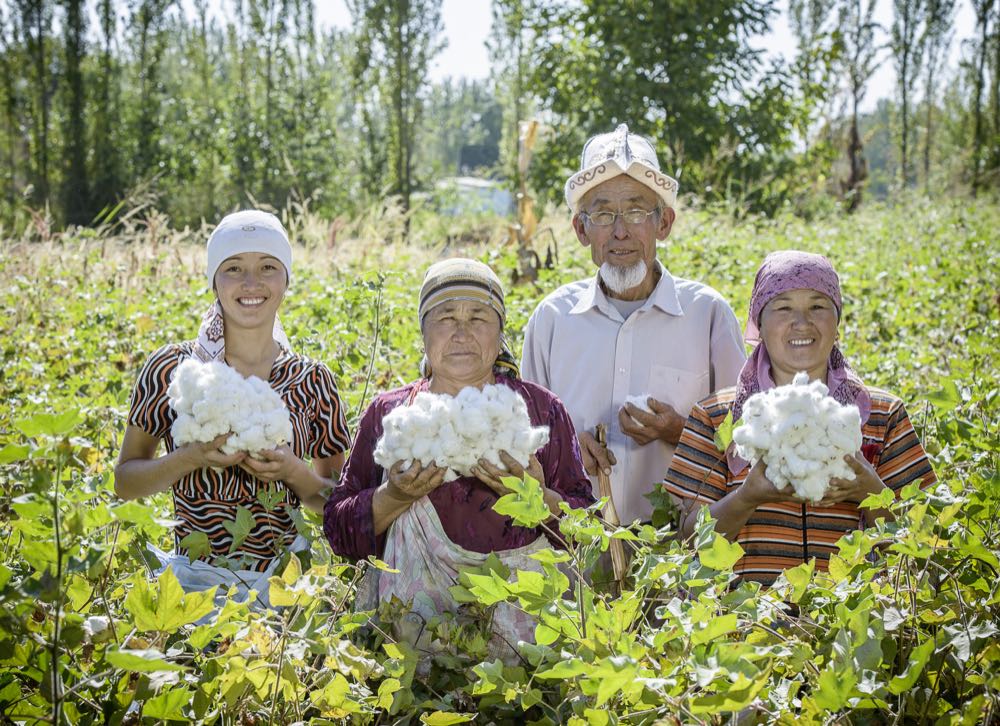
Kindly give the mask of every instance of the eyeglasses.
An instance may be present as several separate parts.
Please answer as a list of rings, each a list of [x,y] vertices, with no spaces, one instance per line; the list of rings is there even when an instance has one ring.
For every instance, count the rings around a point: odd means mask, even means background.
[[[627,225],[637,225],[643,223],[652,214],[660,210],[658,207],[651,210],[633,209],[618,212],[606,211],[600,211],[593,213],[581,212],[581,216],[585,217],[593,224],[601,227],[612,226],[615,222],[616,218],[620,216]]]

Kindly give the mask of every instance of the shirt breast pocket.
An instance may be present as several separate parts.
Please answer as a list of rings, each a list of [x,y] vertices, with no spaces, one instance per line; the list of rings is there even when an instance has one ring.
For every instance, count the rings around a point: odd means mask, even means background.
[[[656,399],[670,404],[682,417],[687,418],[694,404],[709,394],[709,376],[708,371],[693,371],[654,363],[651,367],[648,388],[648,393]]]

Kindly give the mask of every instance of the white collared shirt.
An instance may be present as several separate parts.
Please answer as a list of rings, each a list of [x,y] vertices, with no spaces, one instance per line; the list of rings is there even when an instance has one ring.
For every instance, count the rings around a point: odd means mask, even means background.
[[[652,504],[644,497],[665,475],[675,447],[656,440],[642,447],[621,431],[617,415],[628,396],[650,396],[669,404],[686,417],[695,403],[716,390],[733,385],[746,358],[740,326],[730,306],[716,290],[697,282],[675,278],[657,261],[662,277],[643,305],[624,320],[598,284],[598,276],[564,285],[546,297],[535,309],[525,329],[521,369],[523,377],[553,391],[567,407],[577,432],[593,432],[598,422],[607,424],[609,445],[618,460],[611,474],[612,494],[622,522],[651,519]],[[596,477],[592,477],[595,496],[599,496]]]

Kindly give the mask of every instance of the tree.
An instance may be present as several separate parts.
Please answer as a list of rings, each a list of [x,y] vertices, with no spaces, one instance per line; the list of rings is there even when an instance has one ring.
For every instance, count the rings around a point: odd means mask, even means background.
[[[995,0],[973,0],[973,6],[976,18],[977,37],[974,46],[975,50],[974,63],[975,68],[973,105],[972,107],[974,123],[972,161],[972,194],[976,196],[984,184],[984,168],[983,149],[987,135],[983,111],[983,93],[985,85],[985,68],[989,52],[990,26]]]
[[[173,4],[173,0],[133,0],[131,23],[135,34],[136,59],[139,82],[139,97],[137,101],[135,131],[136,150],[134,160],[134,169],[139,177],[145,177],[157,170],[160,154],[159,135],[159,120],[161,91],[159,68],[165,43],[162,31],[168,9]]]
[[[22,32],[25,42],[29,64],[33,71],[31,79],[32,94],[31,113],[31,143],[33,162],[34,202],[46,205],[49,201],[49,122],[51,97],[49,65],[50,61],[47,41],[50,31],[52,8],[46,0],[17,0],[16,5],[19,11]]]
[[[528,61],[533,50],[534,38],[529,23],[534,7],[532,0],[493,0],[491,37],[488,42],[490,52],[494,95],[503,107],[502,134],[500,144],[500,166],[511,181],[513,190],[519,189],[521,184],[518,154],[519,124],[527,115],[530,105],[527,92],[528,82]]]
[[[355,67],[355,79],[359,88],[372,89],[378,87],[388,108],[386,128],[391,166],[390,192],[399,196],[404,214],[408,212],[415,185],[413,170],[414,146],[427,86],[427,75],[431,61],[444,46],[440,38],[443,28],[441,20],[441,0],[351,0],[348,4],[357,32],[357,63]],[[373,123],[369,115],[364,120],[367,127]]]
[[[91,221],[90,197],[86,162],[87,136],[84,118],[85,104],[85,93],[83,75],[81,66],[85,55],[84,38],[86,25],[83,13],[82,0],[65,0],[64,36],[65,64],[64,84],[66,95],[66,107],[64,117],[64,157],[65,171],[62,183],[62,204],[65,221],[69,224],[84,224]]]
[[[929,0],[928,5],[927,20],[924,31],[924,40],[926,57],[924,90],[925,120],[923,155],[923,173],[925,190],[929,190],[931,161],[931,150],[934,137],[934,111],[937,99],[937,75],[951,41],[955,4],[955,0]]]
[[[840,26],[843,34],[844,50],[841,63],[847,78],[847,88],[850,105],[850,117],[847,148],[849,165],[849,177],[842,185],[849,212],[853,212],[859,207],[862,197],[862,188],[867,172],[863,153],[864,149],[858,125],[859,107],[864,98],[867,84],[876,69],[878,49],[875,43],[875,31],[879,26],[873,19],[875,0],[845,0],[839,9]]]
[[[890,35],[890,46],[893,53],[897,76],[896,86],[900,103],[900,158],[901,184],[904,188],[912,183],[911,159],[909,154],[911,137],[911,112],[912,94],[916,80],[921,71],[926,38],[926,26],[928,19],[928,0],[894,0],[894,17]]]
[[[716,0],[692,4],[661,0],[636,0],[627,4],[605,0],[584,0],[578,3],[539,7],[530,20],[536,40],[530,86],[535,95],[546,105],[553,128],[534,157],[532,171],[536,189],[555,199],[575,165],[586,136],[611,129],[618,123],[627,122],[631,129],[655,140],[664,170],[680,178],[682,189],[732,199],[758,209],[782,201],[769,182],[776,167],[771,162],[791,153],[791,127],[801,123],[793,99],[793,79],[783,66],[764,67],[763,51],[753,49],[749,39],[765,31],[774,8],[771,2]]]
[[[91,145],[93,152],[93,174],[90,192],[94,206],[98,210],[108,210],[124,191],[120,115],[119,63],[115,56],[116,14],[113,0],[99,0],[98,13],[100,28],[101,48],[95,81],[94,107],[91,113],[93,120],[93,139]]]

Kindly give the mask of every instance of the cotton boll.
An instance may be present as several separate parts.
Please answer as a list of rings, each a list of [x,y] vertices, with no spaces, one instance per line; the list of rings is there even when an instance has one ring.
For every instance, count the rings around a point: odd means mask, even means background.
[[[383,466],[390,466],[401,458],[401,453],[409,450],[423,462],[430,455],[436,464],[447,469],[445,480],[449,481],[460,476],[468,476],[481,458],[503,469],[498,451],[505,450],[526,466],[531,455],[548,441],[548,427],[532,427],[525,402],[517,392],[503,385],[489,385],[480,390],[468,386],[453,397],[425,392],[418,393],[409,406],[399,406],[383,418],[383,434],[375,448],[375,461]]]
[[[171,431],[177,444],[209,441],[224,433],[233,433],[222,448],[226,454],[241,451],[253,453],[273,448],[291,440],[292,429],[288,411],[280,397],[265,381],[255,377],[244,379],[238,372],[221,362],[215,361],[203,363],[194,359],[187,359],[178,366],[168,389],[168,402],[177,415]]]
[[[763,459],[766,465],[766,475],[780,490],[790,483],[799,496],[815,502],[822,499],[831,478],[854,479],[854,473],[841,457],[858,451],[861,444],[860,417],[856,406],[844,406],[827,395],[828,387],[820,381],[809,381],[806,373],[798,373],[789,385],[776,387],[750,397],[745,404],[741,425],[734,430],[733,437],[737,454],[753,463]]]

